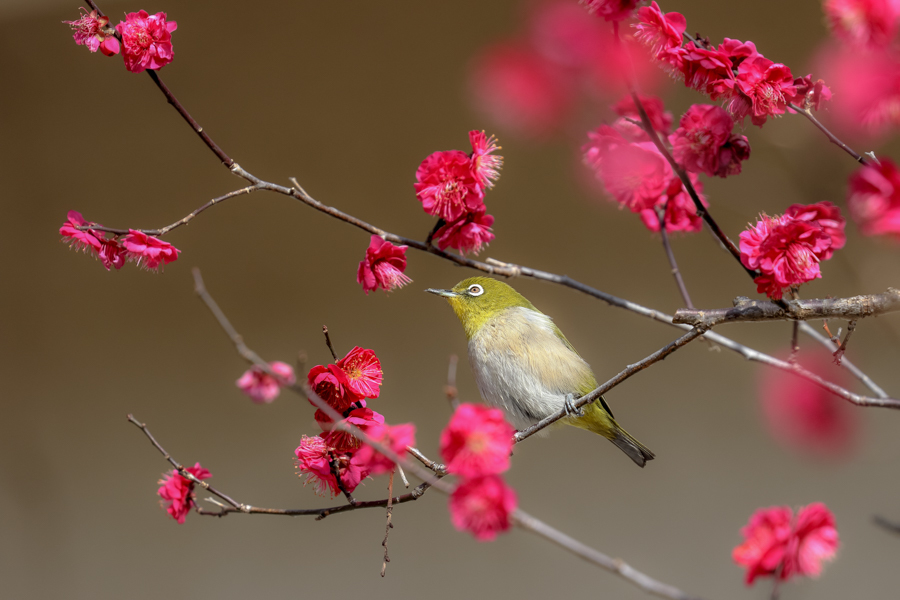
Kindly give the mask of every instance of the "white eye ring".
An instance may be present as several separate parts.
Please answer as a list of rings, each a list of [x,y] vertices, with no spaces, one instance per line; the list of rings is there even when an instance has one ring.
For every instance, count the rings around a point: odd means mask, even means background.
[[[484,288],[477,284],[473,284],[468,288],[467,292],[470,296],[474,296],[476,297],[482,295],[484,292]]]

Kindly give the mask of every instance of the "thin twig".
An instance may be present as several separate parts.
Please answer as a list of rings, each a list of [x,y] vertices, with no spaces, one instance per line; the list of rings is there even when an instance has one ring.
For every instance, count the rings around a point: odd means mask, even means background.
[[[669,239],[665,224],[665,214],[668,208],[669,201],[667,198],[665,208],[657,211],[657,216],[660,226],[660,232],[664,249],[670,265],[672,274],[686,307],[693,310],[694,307],[676,261]]]
[[[662,583],[635,569],[621,559],[613,558],[574,539],[521,510],[516,510],[511,517],[517,526],[540,536],[589,562],[615,574],[647,592],[660,597],[675,600],[699,600],[694,596],[690,595],[672,586]]]
[[[870,165],[869,161],[846,144],[836,136],[819,121],[813,114],[811,110],[802,108],[790,102],[788,106],[798,113],[803,115],[829,139],[832,143],[836,145],[852,157],[857,162],[863,165]]]
[[[323,325],[323,334],[324,334],[327,346],[332,356],[334,361],[336,362],[338,361],[337,356],[334,349],[332,344],[327,326]]]
[[[867,375],[852,362],[844,358],[842,361],[841,366],[845,368],[862,383],[867,387],[879,398],[885,399],[889,398],[889,394],[879,386]],[[833,346],[830,339],[822,334],[806,322],[800,324],[801,330],[824,346],[833,350]]]
[[[849,340],[857,325],[857,320],[851,320],[848,324],[848,328],[847,333],[843,341],[838,348],[833,354],[835,364],[840,365],[842,362],[846,347]]]
[[[344,495],[350,505],[356,505],[357,502],[352,495],[346,488],[344,484],[338,467],[336,463],[336,458],[333,454],[329,453],[329,463],[331,474],[335,478],[338,488]]]
[[[384,553],[383,564],[381,570],[381,577],[385,576],[387,564],[390,560],[388,552],[388,548],[387,544],[390,530],[393,526],[392,521],[392,515],[393,507],[390,501],[393,495],[393,487],[394,471],[392,470],[389,477],[389,483],[388,487],[389,493],[388,499],[389,499],[386,509],[386,524],[385,535],[382,544],[384,548]]]
[[[878,515],[873,516],[873,521],[875,524],[888,531],[895,534],[900,534],[900,523],[895,522]]]
[[[451,407],[455,412],[459,405],[458,394],[458,389],[456,385],[456,379],[458,358],[454,353],[449,359],[447,382],[444,391],[447,399]]]

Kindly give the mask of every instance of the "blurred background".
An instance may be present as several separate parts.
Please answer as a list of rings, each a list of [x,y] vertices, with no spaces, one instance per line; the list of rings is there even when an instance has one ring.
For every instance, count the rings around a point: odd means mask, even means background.
[[[0,371],[4,385],[0,441],[0,595],[10,598],[309,597],[316,595],[528,598],[564,593],[569,597],[646,598],[638,589],[521,530],[484,544],[452,529],[444,497],[435,492],[395,509],[387,577],[380,578],[385,512],[369,509],[323,519],[232,515],[220,520],[192,514],[179,526],[158,506],[157,481],[168,465],[124,416],[134,412],[178,461],[210,468],[213,484],[243,503],[280,508],[329,506],[294,474],[293,452],[303,435],[318,432],[309,404],[286,394],[270,405],[253,405],[233,384],[247,367],[192,290],[190,267],[200,267],[209,289],[250,346],[267,359],[293,363],[302,351],[309,366],[330,361],[320,330],[327,324],[339,355],[356,345],[376,350],[385,372],[382,396],[371,405],[393,423],[416,422],[420,449],[436,458],[439,434],[451,414],[443,392],[450,354],[461,356],[458,381],[462,401],[479,401],[459,324],[446,303],[421,290],[449,286],[474,273],[411,251],[407,273],[414,283],[390,294],[364,294],[354,278],[370,236],[279,195],[257,194],[231,200],[165,237],[183,252],[161,275],[128,266],[113,273],[58,240],[68,210],[113,227],[154,228],[173,222],[208,200],[241,186],[178,117],[146,75],[129,74],[120,62],[75,45],[64,20],[78,19],[78,1],[0,2],[2,199],[7,222],[0,292]],[[369,3],[185,1],[139,5],[106,0],[101,6],[116,22],[131,10],[165,11],[177,24],[174,61],[160,75],[214,140],[250,173],[286,185],[293,175],[314,197],[392,232],[423,240],[433,224],[413,193],[414,169],[433,150],[468,149],[467,131],[478,128],[498,134],[506,160],[501,179],[486,199],[497,239],[480,255],[565,274],[613,294],[671,313],[682,305],[658,237],[596,190],[578,155],[586,131],[611,118],[601,86],[581,95],[554,125],[535,131],[500,122],[475,106],[472,75],[487,48],[503,40],[526,39],[539,6],[515,0]],[[508,480],[518,491],[521,509],[661,580],[707,598],[768,598],[769,579],[748,589],[730,555],[751,513],[760,507],[824,502],[835,513],[842,549],[819,581],[793,582],[782,589],[782,599],[894,596],[900,538],[872,525],[874,513],[900,520],[898,413],[872,408],[839,413],[847,433],[828,453],[784,443],[768,427],[758,393],[774,373],[699,341],[615,389],[607,398],[624,426],[658,455],[643,471],[609,444],[586,432],[565,429],[518,446]],[[790,204],[827,200],[844,207],[845,181],[856,165],[799,116],[788,116],[745,131],[754,150],[740,177],[705,182],[712,212],[732,239],[762,211],[779,214]],[[557,322],[602,381],[676,337],[677,331],[561,287],[523,279],[511,283]],[[754,41],[763,54],[806,75],[817,45],[829,37],[818,1],[748,3],[666,2],[662,9],[686,14],[689,32]],[[850,223],[847,246],[823,266],[824,278],[804,287],[805,298],[872,293],[898,285],[897,245],[861,236]],[[706,231],[672,240],[695,305],[720,308],[756,290]],[[898,318],[862,321],[846,354],[895,397],[900,393]],[[789,324],[723,326],[720,332],[767,353],[782,353],[789,346]],[[656,88],[676,118],[701,96],[663,77]],[[855,141],[857,149],[897,155],[898,147],[885,138]],[[357,490],[362,499],[385,497],[387,480],[381,476]],[[816,356],[817,344],[801,337],[802,360]]]

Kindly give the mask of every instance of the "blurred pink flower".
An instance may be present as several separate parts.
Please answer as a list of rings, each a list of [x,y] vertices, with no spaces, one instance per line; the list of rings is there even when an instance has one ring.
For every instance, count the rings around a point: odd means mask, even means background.
[[[474,477],[484,475],[501,473],[509,468],[515,430],[505,419],[502,410],[474,404],[461,404],[456,410],[440,437],[440,451],[449,472],[465,477]]]
[[[590,13],[603,18],[607,21],[620,21],[629,17],[634,11],[637,4],[637,0],[580,0]]]
[[[362,285],[366,294],[379,288],[388,291],[402,287],[412,281],[404,272],[407,264],[406,253],[407,245],[396,246],[377,235],[372,235],[364,260],[359,263],[357,278],[357,282]]]
[[[511,526],[510,516],[517,506],[517,498],[514,490],[506,485],[502,477],[497,474],[463,480],[452,493],[449,500],[449,508],[453,525],[459,531],[469,531],[478,541],[490,541],[496,538],[497,534],[507,531]]]
[[[834,35],[844,42],[861,47],[876,48],[883,48],[891,43],[897,32],[900,13],[900,3],[896,0],[824,0],[823,10]]]
[[[785,581],[795,576],[817,577],[821,572],[823,561],[831,560],[835,557],[839,541],[832,513],[822,503],[815,503],[800,509],[795,520],[791,509],[787,507],[773,507],[756,511],[741,532],[744,542],[733,550],[732,557],[736,563],[747,568],[745,582],[749,587],[757,577],[766,577],[778,575],[779,579]]]
[[[627,94],[618,102],[612,106],[613,111],[621,117],[614,122],[613,127],[631,142],[638,142],[651,141],[642,127],[629,121],[629,118],[639,122],[642,119],[631,95]],[[669,133],[673,123],[673,116],[671,112],[665,110],[664,102],[658,97],[638,94],[641,104],[647,114],[653,129],[664,139]]]
[[[281,384],[277,379],[271,376],[258,367],[254,365],[241,376],[236,382],[237,387],[256,403],[270,403],[280,395]],[[292,367],[284,362],[275,361],[268,364],[270,369],[284,380],[285,384],[292,385],[297,381]]]
[[[894,162],[886,157],[880,161],[862,167],[850,176],[848,184],[848,206],[851,215],[864,235],[882,235],[889,234],[900,240],[900,172]]]
[[[855,447],[858,436],[859,422],[854,407],[829,391],[806,379],[779,369],[768,368],[761,373],[758,392],[765,424],[773,437],[785,446],[824,458],[836,458],[846,455]],[[827,381],[846,386],[846,376],[843,368],[835,364],[830,354],[814,351],[800,353],[798,364]],[[780,359],[787,360],[789,355],[785,353]]]
[[[654,207],[640,211],[641,220],[650,231],[660,232],[660,224],[657,209],[665,208],[664,220],[667,232],[696,232],[701,230],[703,225],[703,219],[697,212],[696,206],[687,191],[678,177],[673,177],[666,194],[660,197]],[[695,173],[688,173],[688,177],[699,196],[702,206],[709,206],[703,193],[703,184]]]
[[[477,253],[495,237],[491,230],[494,220],[493,216],[486,214],[486,209],[483,204],[477,211],[468,213],[458,220],[445,224],[435,232],[434,239],[439,249],[444,250],[449,247],[459,250],[462,254]]]
[[[831,244],[823,253],[820,259],[825,260],[830,258],[835,250],[843,248],[846,242],[845,227],[846,223],[839,208],[830,202],[825,201],[808,205],[793,204],[785,211],[785,215],[801,221],[811,222],[819,226],[831,239]]]
[[[405,456],[408,446],[415,446],[415,424],[408,423],[394,426],[383,424],[376,424],[370,427],[366,432],[371,438],[387,447],[400,457]],[[378,451],[370,445],[364,443],[357,452],[355,461],[372,475],[391,472],[395,465],[394,461]]]
[[[646,142],[616,146],[605,145],[608,140],[593,138],[591,142],[583,148],[585,154],[598,157],[599,161],[593,165],[597,177],[603,184],[606,190],[618,203],[634,212],[652,208],[666,192],[674,175],[667,161],[658,151],[652,142]],[[595,155],[591,146],[599,141],[601,145],[599,153]]]
[[[166,13],[160,12],[151,17],[146,11],[142,10],[136,13],[128,13],[125,21],[118,24],[116,29],[122,37],[123,53],[126,68],[131,72],[138,73],[148,69],[159,69],[171,62],[173,58],[173,49],[171,41],[171,32],[177,29],[177,23],[173,21],[167,21]]]
[[[355,346],[346,356],[338,361],[336,365],[345,373],[351,391],[360,398],[377,398],[380,393],[380,387],[383,381],[383,374],[380,362],[373,350],[365,349]]]
[[[129,233],[121,239],[121,245],[125,248],[127,259],[148,270],[161,270],[164,265],[175,261],[181,251],[175,248],[170,244],[140,231],[129,229]]]
[[[831,236],[823,231],[817,224],[786,215],[772,218],[762,214],[758,222],[740,234],[740,244],[741,260],[745,267],[759,270],[761,275],[755,278],[759,293],[765,293],[772,299],[781,300],[784,288],[793,287],[821,277],[819,264],[831,246]]]
[[[184,523],[187,514],[195,504],[195,497],[193,493],[195,483],[179,474],[174,469],[162,475],[162,479],[157,482],[161,485],[157,493],[162,498],[161,505],[165,507],[168,514],[180,524]],[[207,469],[203,469],[198,461],[193,467],[187,467],[185,470],[201,481],[211,477],[211,473]]]

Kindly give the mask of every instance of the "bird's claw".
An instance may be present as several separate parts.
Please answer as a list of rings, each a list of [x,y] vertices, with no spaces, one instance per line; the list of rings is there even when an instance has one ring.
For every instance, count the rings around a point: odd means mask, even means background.
[[[574,394],[570,393],[566,395],[564,403],[564,409],[567,415],[570,416],[582,417],[586,415],[585,414],[584,409],[576,408],[574,404]]]

